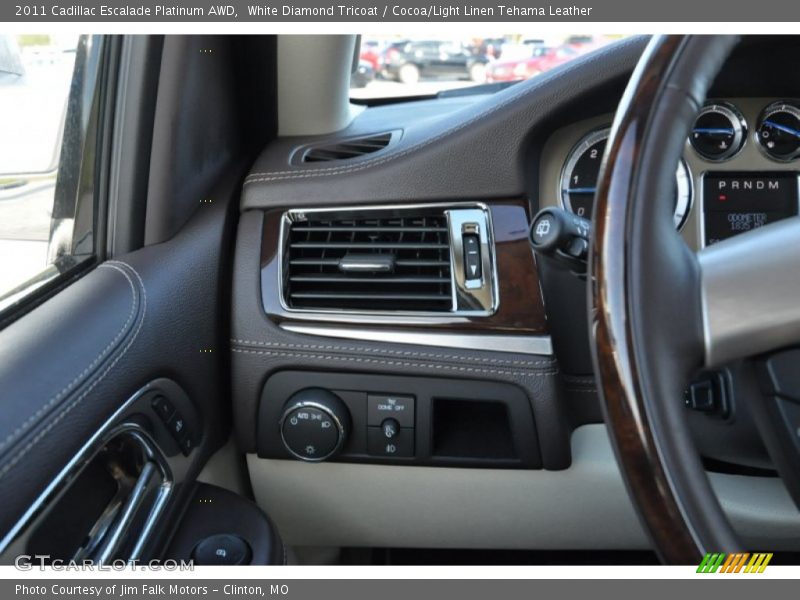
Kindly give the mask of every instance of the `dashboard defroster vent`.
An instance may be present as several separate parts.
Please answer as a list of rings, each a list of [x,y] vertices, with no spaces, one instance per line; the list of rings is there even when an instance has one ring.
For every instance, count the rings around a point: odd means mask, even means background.
[[[290,309],[333,309],[419,311],[449,311],[453,309],[453,281],[451,275],[450,245],[447,218],[443,211],[431,214],[410,214],[352,218],[333,218],[325,214],[310,214],[304,219],[290,222],[286,244],[284,282],[285,301]]]
[[[378,134],[343,140],[331,143],[308,146],[301,153],[301,163],[322,162],[351,159],[382,150],[388,146],[396,132],[386,132]]]

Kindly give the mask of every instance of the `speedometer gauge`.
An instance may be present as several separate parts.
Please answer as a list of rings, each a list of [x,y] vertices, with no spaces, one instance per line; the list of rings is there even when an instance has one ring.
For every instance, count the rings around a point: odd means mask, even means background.
[[[564,208],[584,218],[591,218],[600,166],[610,131],[609,127],[590,133],[580,140],[571,152],[563,168],[560,184],[560,197]],[[685,162],[681,160],[676,171],[675,209],[674,220],[677,230],[682,227],[688,215],[692,199],[692,189],[690,173]]]

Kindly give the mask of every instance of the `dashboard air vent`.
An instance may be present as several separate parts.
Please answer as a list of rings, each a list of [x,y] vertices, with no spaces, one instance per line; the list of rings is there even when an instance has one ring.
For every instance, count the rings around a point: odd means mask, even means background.
[[[289,309],[331,310],[448,312],[454,309],[448,218],[443,210],[430,212],[404,213],[383,212],[372,216],[359,215],[351,218],[324,212],[302,214],[287,223],[283,270],[284,299]]]
[[[350,159],[379,151],[387,147],[393,136],[393,132],[388,132],[357,138],[348,139],[325,145],[317,145],[307,148],[302,155],[302,163],[308,163]]]

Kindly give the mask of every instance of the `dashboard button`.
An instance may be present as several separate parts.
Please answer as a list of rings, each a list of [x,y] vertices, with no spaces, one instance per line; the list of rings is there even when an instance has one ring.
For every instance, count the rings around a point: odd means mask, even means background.
[[[396,419],[390,418],[384,420],[381,426],[385,438],[390,440],[396,438],[400,431],[400,426]]]
[[[195,564],[201,565],[224,566],[241,565],[250,564],[252,552],[248,543],[240,537],[229,534],[217,534],[208,537],[198,543],[192,554]]]
[[[387,418],[393,418],[399,423],[400,427],[405,427],[409,428],[414,427],[415,398],[413,396],[391,395],[378,395],[368,394],[368,426],[380,427]]]
[[[482,275],[481,268],[481,262],[480,241],[478,235],[474,234],[465,234],[462,238],[463,245],[464,261],[465,279],[470,280],[481,279]]]
[[[406,458],[414,456],[414,430],[401,428],[393,439],[387,439],[383,427],[368,427],[368,454],[372,456],[390,458]]]

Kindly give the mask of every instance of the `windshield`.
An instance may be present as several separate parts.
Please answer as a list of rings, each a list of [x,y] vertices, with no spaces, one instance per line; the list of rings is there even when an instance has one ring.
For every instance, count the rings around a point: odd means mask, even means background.
[[[451,39],[422,38],[411,35],[362,35],[358,66],[351,79],[351,99],[364,100],[398,97],[432,96],[442,91],[473,86],[485,83],[516,82],[536,76],[623,37],[619,35],[535,35],[516,33],[488,37],[476,36]]]

